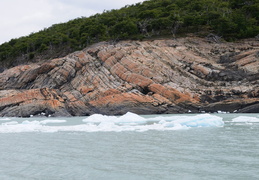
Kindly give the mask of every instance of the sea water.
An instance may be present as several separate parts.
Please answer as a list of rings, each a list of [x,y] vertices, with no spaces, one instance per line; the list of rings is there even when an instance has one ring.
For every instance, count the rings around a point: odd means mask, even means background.
[[[0,179],[6,180],[46,180],[52,179],[85,180],[141,180],[206,179],[259,179],[259,114],[195,114],[173,115],[157,115],[141,116],[132,113],[128,113],[122,116],[107,116],[96,114],[88,117],[56,118],[0,118]]]

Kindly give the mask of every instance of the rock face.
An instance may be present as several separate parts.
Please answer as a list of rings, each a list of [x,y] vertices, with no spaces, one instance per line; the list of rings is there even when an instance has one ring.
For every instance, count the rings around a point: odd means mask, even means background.
[[[6,70],[0,74],[0,116],[19,116],[24,117],[40,114],[58,116],[79,116],[97,113],[112,115],[124,114],[129,111],[140,114],[167,113],[206,112],[224,111],[235,112],[259,112],[259,41],[251,40],[235,43],[214,43],[207,40],[195,37],[172,40],[134,41],[125,41],[114,44],[100,43],[62,58],[55,59],[35,64],[23,65]]]

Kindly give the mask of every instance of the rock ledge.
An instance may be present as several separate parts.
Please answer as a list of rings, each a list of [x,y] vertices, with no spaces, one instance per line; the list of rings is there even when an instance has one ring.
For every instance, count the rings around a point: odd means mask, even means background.
[[[18,66],[4,71],[0,75],[0,116],[12,116],[27,117],[31,115],[74,116],[80,116],[98,113],[113,115],[123,114],[129,111],[140,114],[168,113],[209,112],[225,111],[230,112],[259,113],[259,41],[251,40],[235,43],[215,43],[205,39],[193,37],[191,38],[180,38],[175,40],[133,41],[124,41],[116,44],[100,43],[62,58],[55,59],[45,62]]]

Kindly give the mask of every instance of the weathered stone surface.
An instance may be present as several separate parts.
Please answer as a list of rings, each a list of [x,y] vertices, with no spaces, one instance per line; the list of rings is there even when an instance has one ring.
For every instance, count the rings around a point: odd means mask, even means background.
[[[192,37],[193,38],[180,38],[175,40],[131,41],[126,41],[111,45],[107,43],[100,43],[81,51],[70,54],[63,58],[54,59],[49,61],[19,66],[6,70],[0,74],[0,116],[20,116],[24,117],[32,115],[73,116],[87,115],[95,113],[112,114],[122,114],[129,111],[141,114],[166,113],[185,113],[189,111],[196,112],[204,111],[209,112],[223,111],[236,112],[259,112],[259,42],[250,40],[234,43],[217,43],[204,39]]]
[[[1,115],[4,116],[10,116],[27,117],[31,115],[39,115],[41,114],[48,115],[52,114],[62,116],[69,116],[70,114],[66,111],[64,101],[58,94],[55,90],[46,88],[42,88],[44,89],[37,89],[16,91],[12,90],[6,90],[4,95],[0,97],[0,105]]]

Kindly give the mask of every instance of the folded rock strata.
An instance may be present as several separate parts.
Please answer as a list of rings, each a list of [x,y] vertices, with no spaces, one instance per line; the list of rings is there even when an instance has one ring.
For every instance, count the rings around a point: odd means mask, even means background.
[[[37,63],[22,65],[6,70],[0,74],[0,116],[17,116],[24,117],[41,114],[56,116],[80,116],[98,113],[113,115],[123,114],[129,111],[140,114],[202,112],[226,111],[231,112],[259,112],[259,41],[250,40],[234,43],[213,43],[201,38],[190,37],[172,40],[132,41],[124,41],[113,44],[103,42],[94,45],[81,51],[75,52],[64,57]]]

